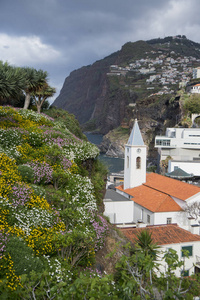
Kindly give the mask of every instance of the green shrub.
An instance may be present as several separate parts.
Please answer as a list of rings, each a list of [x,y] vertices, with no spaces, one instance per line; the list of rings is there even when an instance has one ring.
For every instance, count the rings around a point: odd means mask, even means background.
[[[43,262],[39,258],[34,256],[33,250],[24,243],[24,241],[19,238],[15,237],[9,237],[9,241],[6,248],[7,252],[9,252],[11,256],[12,260],[14,264],[14,270],[15,268],[16,275],[26,274],[30,274],[31,271],[35,271],[40,272],[42,271],[44,267]]]
[[[18,171],[19,171],[22,177],[23,181],[27,182],[28,183],[32,183],[34,179],[34,172],[32,168],[30,166],[26,165],[19,165],[18,167]]]

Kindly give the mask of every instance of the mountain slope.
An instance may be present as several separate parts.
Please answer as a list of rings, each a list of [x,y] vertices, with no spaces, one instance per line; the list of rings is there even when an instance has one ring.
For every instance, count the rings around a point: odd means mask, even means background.
[[[126,109],[126,107],[131,101],[135,102],[136,95],[125,88],[124,85],[123,78],[119,80],[119,78],[112,78],[107,75],[110,70],[110,66],[118,64],[126,64],[132,58],[137,59],[142,58],[144,51],[152,50],[152,47],[145,42],[141,41],[134,43],[128,43],[123,46],[121,50],[93,64],[74,71],[66,78],[60,94],[52,105],[67,110],[75,115],[82,125],[90,120],[94,120],[95,125],[102,133],[106,133],[110,130],[120,125],[124,118],[128,116]]]
[[[127,128],[131,128],[134,118],[138,118],[141,130],[148,146],[153,150],[153,141],[156,134],[162,133],[167,126],[174,126],[180,117],[181,113],[181,109],[179,105],[179,99],[176,95],[180,82],[187,84],[192,79],[192,71],[194,67],[200,66],[200,44],[194,42],[189,40],[184,36],[161,38],[146,41],[128,42],[118,51],[103,59],[96,62],[92,65],[84,67],[71,73],[65,80],[63,87],[60,94],[52,105],[62,108],[74,114],[81,124],[84,130],[94,131],[105,134],[118,127]]]

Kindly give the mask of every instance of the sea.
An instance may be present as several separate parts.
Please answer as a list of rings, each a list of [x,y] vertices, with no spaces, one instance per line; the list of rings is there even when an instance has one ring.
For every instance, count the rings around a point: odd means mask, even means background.
[[[101,154],[100,153],[99,158],[106,166],[108,168],[109,174],[114,173],[118,173],[124,170],[124,159],[120,158],[111,157],[104,155],[106,154]],[[84,133],[88,139],[88,141],[96,145],[100,145],[102,141],[103,137],[103,135],[97,134],[89,133],[84,132]]]

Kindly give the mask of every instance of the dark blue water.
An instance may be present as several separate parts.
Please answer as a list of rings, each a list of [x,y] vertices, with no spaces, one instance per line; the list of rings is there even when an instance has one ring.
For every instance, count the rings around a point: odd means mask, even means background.
[[[107,167],[109,171],[109,173],[117,173],[121,171],[123,171],[124,167],[124,159],[119,158],[115,158],[109,157],[104,154],[100,154],[99,158]],[[104,135],[88,133],[84,133],[87,137],[90,142],[96,145],[98,145],[102,142],[103,136]]]

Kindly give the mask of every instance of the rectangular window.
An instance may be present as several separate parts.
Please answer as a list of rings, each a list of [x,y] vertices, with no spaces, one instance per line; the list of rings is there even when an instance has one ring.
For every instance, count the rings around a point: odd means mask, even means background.
[[[182,272],[181,270],[181,275],[184,277],[189,276],[189,270],[183,270]]]
[[[159,140],[160,139],[156,140],[156,145],[166,146],[170,146],[171,141],[167,139]]]
[[[150,223],[150,215],[147,214],[147,223],[151,224]]]
[[[172,218],[167,218],[167,224],[171,224],[172,222]]]
[[[141,211],[141,220],[143,221],[144,210],[142,208]]]
[[[181,251],[182,249],[181,253],[182,252],[182,257],[185,257],[186,255],[183,251],[187,251],[187,252],[189,256],[193,256],[193,246],[186,246],[182,247]]]

